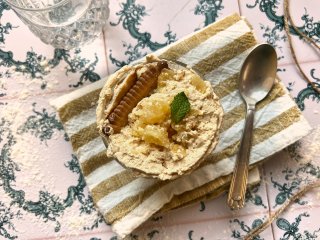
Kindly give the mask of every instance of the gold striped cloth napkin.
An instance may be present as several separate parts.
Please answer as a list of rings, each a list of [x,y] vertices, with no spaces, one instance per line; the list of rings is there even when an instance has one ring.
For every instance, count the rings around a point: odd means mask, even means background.
[[[155,53],[158,57],[184,62],[201,73],[205,79],[211,81],[217,94],[220,98],[225,114],[222,125],[219,143],[215,149],[204,163],[190,174],[171,181],[160,181],[155,179],[136,177],[134,173],[122,167],[116,160],[107,158],[105,154],[106,150],[97,130],[95,120],[95,109],[100,91],[105,81],[100,81],[61,97],[52,101],[52,105],[56,107],[65,129],[71,140],[72,146],[79,160],[83,174],[96,205],[104,216],[106,221],[112,225],[112,229],[121,237],[128,235],[136,228],[157,212],[179,207],[197,200],[205,196],[213,197],[224,190],[228,183],[235,164],[235,158],[244,124],[245,106],[237,90],[237,81],[242,63],[249,52],[257,43],[251,27],[246,20],[237,14],[233,14]],[[310,127],[283,85],[278,80],[270,94],[264,101],[258,104],[254,124],[253,145],[250,159],[250,163],[253,167],[262,160],[279,151],[309,133]]]

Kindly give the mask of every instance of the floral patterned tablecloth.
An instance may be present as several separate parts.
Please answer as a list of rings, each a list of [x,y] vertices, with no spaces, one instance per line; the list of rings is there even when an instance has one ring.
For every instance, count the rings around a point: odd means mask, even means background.
[[[254,28],[259,39],[273,45],[278,52],[279,62],[278,74],[285,84],[301,110],[315,129],[312,134],[288,149],[277,154],[260,167],[262,178],[261,184],[248,191],[246,207],[238,212],[232,212],[226,207],[226,195],[214,200],[200,202],[192,206],[173,211],[167,214],[157,215],[132,234],[131,239],[186,239],[190,240],[229,239],[240,239],[249,231],[263,221],[297,191],[300,187],[314,179],[320,178],[320,162],[319,153],[320,143],[319,96],[299,75],[291,57],[284,29],[282,0],[161,0],[115,0],[110,2],[110,14],[109,23],[101,37],[89,45],[73,50],[54,49],[40,42],[16,16],[4,1],[0,0],[0,181],[0,239],[21,239],[25,240],[48,239],[113,240],[117,239],[93,205],[76,158],[72,153],[70,143],[54,110],[49,105],[49,100],[100,79],[122,66],[151,52],[161,48],[223,17],[235,12],[247,17]],[[317,217],[320,212],[319,196],[316,189],[297,202],[256,239],[320,239],[320,225]],[[314,0],[292,1],[291,8],[294,21],[302,31],[319,43],[320,39],[320,3]],[[295,48],[303,69],[316,84],[320,85],[319,55],[293,31],[291,33]]]

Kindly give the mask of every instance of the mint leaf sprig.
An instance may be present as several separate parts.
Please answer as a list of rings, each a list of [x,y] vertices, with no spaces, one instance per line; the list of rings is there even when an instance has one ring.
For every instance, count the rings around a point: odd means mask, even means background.
[[[178,123],[185,117],[190,110],[191,108],[190,102],[189,102],[188,98],[184,92],[179,92],[174,98],[170,106],[171,110],[171,118],[173,122],[177,124]]]

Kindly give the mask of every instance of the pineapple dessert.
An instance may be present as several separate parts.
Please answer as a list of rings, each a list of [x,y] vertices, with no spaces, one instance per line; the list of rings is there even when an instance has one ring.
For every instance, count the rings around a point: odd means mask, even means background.
[[[145,62],[132,66],[125,66],[110,76],[100,94],[97,110],[97,123],[99,131],[107,146],[107,157],[115,157],[124,167],[135,170],[138,174],[163,180],[173,179],[190,172],[198,166],[212,152],[216,145],[223,115],[223,111],[218,98],[214,93],[211,84],[203,79],[191,69],[187,68],[166,60],[159,59],[151,55],[147,57]]]

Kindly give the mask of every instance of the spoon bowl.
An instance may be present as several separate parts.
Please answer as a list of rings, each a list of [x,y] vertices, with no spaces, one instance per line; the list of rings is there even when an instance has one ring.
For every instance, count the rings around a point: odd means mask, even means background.
[[[272,88],[276,77],[277,67],[277,56],[273,47],[268,44],[259,44],[249,54],[243,63],[240,74],[239,87],[239,92],[246,104],[246,119],[239,150],[237,155],[235,167],[232,178],[228,198],[228,204],[231,209],[241,209],[244,205],[248,174],[249,161],[252,142],[252,137],[255,107],[257,103],[264,99],[268,94]]]
[[[260,44],[253,49],[249,54],[243,64],[241,69],[240,76],[239,89],[240,93],[246,102],[256,103],[264,99],[272,88],[275,79],[277,68],[277,57],[276,53],[274,49],[271,45],[267,44]]]

